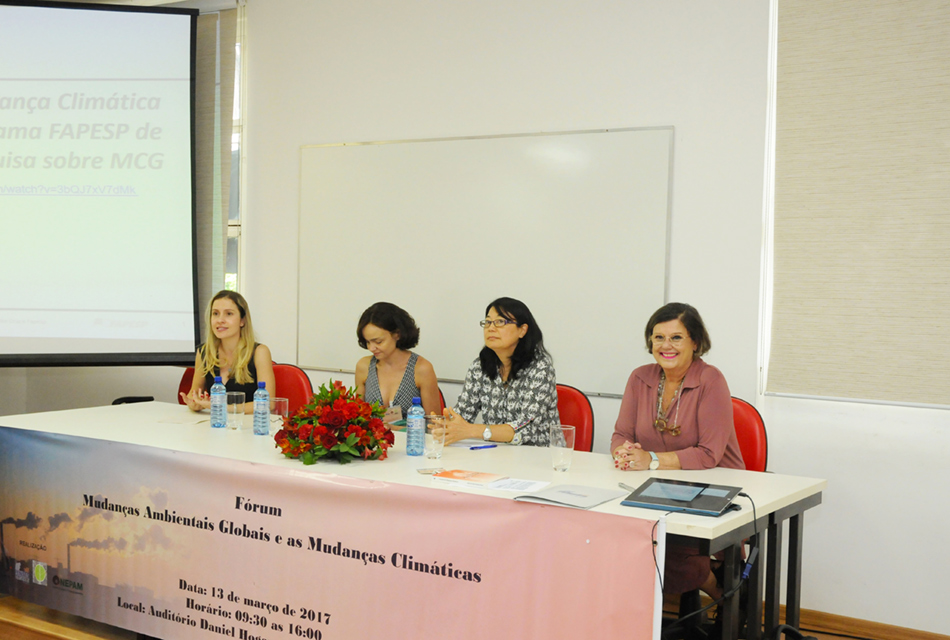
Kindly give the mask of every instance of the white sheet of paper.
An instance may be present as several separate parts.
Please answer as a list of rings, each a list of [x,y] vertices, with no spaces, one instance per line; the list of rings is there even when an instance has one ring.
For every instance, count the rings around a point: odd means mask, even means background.
[[[546,486],[551,483],[544,481],[536,481],[523,479],[509,478],[505,478],[488,484],[486,488],[490,489],[519,492],[529,492],[536,491]]]

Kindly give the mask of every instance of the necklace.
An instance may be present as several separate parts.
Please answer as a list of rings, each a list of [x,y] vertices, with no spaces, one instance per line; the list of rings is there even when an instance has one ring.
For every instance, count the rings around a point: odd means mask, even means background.
[[[679,405],[678,398],[682,389],[685,378],[681,379],[677,388],[671,400],[670,404],[676,403],[676,409],[674,413],[672,425],[669,424],[668,417],[664,412],[662,408],[662,401],[665,389],[666,377],[662,371],[658,387],[657,404],[657,417],[655,420],[654,425],[659,433],[667,432],[672,436],[678,436],[681,431],[681,427],[677,424]]]

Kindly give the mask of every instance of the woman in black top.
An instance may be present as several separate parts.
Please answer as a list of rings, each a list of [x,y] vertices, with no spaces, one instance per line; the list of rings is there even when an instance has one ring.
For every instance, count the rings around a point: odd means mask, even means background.
[[[196,354],[195,371],[191,389],[188,394],[181,394],[184,401],[194,412],[210,408],[209,392],[215,376],[220,375],[228,391],[245,391],[245,411],[250,414],[253,410],[253,393],[257,390],[257,381],[264,381],[271,398],[276,396],[275,380],[270,351],[266,346],[255,342],[249,309],[246,300],[236,292],[221,290],[211,301],[206,319],[207,335],[205,343],[200,346]]]

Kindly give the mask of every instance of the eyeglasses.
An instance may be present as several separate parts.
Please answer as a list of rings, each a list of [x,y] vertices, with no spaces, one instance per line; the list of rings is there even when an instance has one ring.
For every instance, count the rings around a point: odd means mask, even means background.
[[[683,344],[686,337],[682,335],[676,335],[668,337],[660,335],[653,335],[651,338],[652,343],[655,345],[661,345],[668,340],[673,347]]]
[[[517,324],[517,321],[509,319],[502,319],[490,320],[486,319],[479,322],[479,325],[483,328],[488,328],[489,326],[493,326],[497,328],[501,328],[509,324]]]

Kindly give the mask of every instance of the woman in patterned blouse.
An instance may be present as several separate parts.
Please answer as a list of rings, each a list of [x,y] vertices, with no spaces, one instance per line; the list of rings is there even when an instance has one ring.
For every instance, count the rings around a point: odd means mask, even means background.
[[[543,345],[542,333],[528,308],[520,301],[510,298],[499,298],[488,305],[485,320],[480,322],[484,332],[485,346],[468,371],[455,409],[445,408],[446,444],[470,437],[487,441],[544,446],[549,444],[551,426],[559,424],[555,372],[551,358]],[[472,424],[480,412],[485,424]]]

